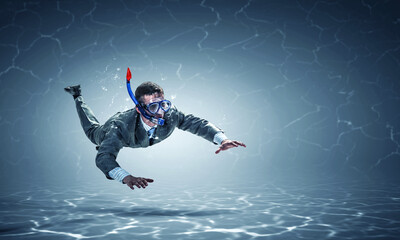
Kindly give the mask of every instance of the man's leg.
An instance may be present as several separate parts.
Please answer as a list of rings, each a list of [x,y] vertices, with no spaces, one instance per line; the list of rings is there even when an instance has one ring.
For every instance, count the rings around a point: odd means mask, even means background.
[[[77,111],[81,124],[82,127],[87,137],[95,144],[99,145],[101,140],[102,131],[101,126],[95,116],[93,112],[89,107],[84,101],[83,97],[81,96],[80,85],[76,85],[78,86],[72,86],[65,88],[65,91],[73,95],[76,106]]]

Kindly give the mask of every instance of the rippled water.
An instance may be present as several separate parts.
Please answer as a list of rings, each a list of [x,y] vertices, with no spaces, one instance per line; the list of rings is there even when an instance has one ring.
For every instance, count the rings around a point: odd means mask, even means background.
[[[244,186],[226,185],[222,186],[182,187],[161,186],[155,184],[144,190],[129,191],[119,186],[111,190],[107,189],[109,184],[100,189],[78,187],[66,189],[37,189],[10,193],[1,193],[1,218],[0,239],[7,239],[221,239],[400,239],[400,186],[372,186],[357,184],[331,184],[294,186],[269,184],[255,186],[251,184]]]

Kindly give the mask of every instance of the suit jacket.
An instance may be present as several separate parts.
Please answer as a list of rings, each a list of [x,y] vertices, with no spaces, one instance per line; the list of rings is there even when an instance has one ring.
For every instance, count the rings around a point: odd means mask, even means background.
[[[145,148],[153,144],[157,144],[170,136],[176,127],[182,130],[188,131],[212,142],[216,133],[224,131],[207,121],[207,120],[196,117],[191,114],[185,114],[177,109],[174,105],[170,110],[164,114],[165,122],[163,126],[157,126],[152,143],[150,143],[148,135],[141,122],[140,117],[135,108],[123,112],[119,112],[114,115],[103,125],[99,128],[100,133],[97,144],[99,145],[96,157],[96,165],[105,175],[108,179],[112,179],[108,174],[109,171],[119,166],[116,160],[119,150],[124,147],[139,148]]]

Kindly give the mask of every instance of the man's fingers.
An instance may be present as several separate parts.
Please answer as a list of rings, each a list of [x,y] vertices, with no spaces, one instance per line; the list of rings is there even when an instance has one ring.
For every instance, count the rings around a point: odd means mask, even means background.
[[[227,150],[234,147],[236,147],[240,146],[232,142],[231,142],[229,143],[228,143],[223,146],[222,145],[222,150]]]
[[[247,146],[243,143],[238,141],[232,141],[235,143],[241,146],[245,147]]]
[[[221,147],[214,153],[217,154],[223,149]]]
[[[219,149],[214,153],[217,154],[221,151],[227,150],[231,148],[241,146],[245,147],[247,146],[243,143],[238,141],[229,141],[225,143],[220,146]]]
[[[143,182],[145,186],[148,186],[148,184],[145,178],[142,178],[142,182]]]
[[[135,186],[138,188],[145,188],[147,187],[149,182],[154,182],[154,180],[149,178],[144,178],[140,177],[138,178],[134,178],[131,180],[126,182],[127,186],[129,186],[133,191]]]
[[[139,180],[138,183],[141,187],[145,188],[146,186],[143,181]]]
[[[128,182],[127,185],[133,190],[134,190],[133,183],[132,182]]]

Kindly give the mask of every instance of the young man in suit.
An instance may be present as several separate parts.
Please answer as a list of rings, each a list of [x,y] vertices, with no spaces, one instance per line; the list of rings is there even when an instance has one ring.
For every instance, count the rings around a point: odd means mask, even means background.
[[[119,166],[116,160],[119,150],[124,147],[139,148],[144,148],[158,143],[170,136],[176,127],[182,130],[188,131],[216,144],[220,145],[218,149],[215,153],[217,154],[221,151],[240,146],[247,147],[242,142],[229,140],[225,135],[223,131],[206,120],[196,117],[191,114],[185,114],[180,111],[167,100],[164,99],[164,91],[160,86],[152,82],[146,82],[137,87],[134,95],[147,115],[147,119],[137,107],[123,112],[118,112],[109,119],[101,126],[91,110],[86,104],[81,94],[81,90],[80,85],[66,87],[65,91],[69,93],[73,96],[82,127],[86,135],[93,143],[97,145],[96,165],[105,175],[109,179],[114,179],[127,185],[133,190],[135,186],[139,188],[145,188],[154,179],[133,176]],[[148,115],[156,119],[164,119],[164,125],[159,125],[148,119]]]

